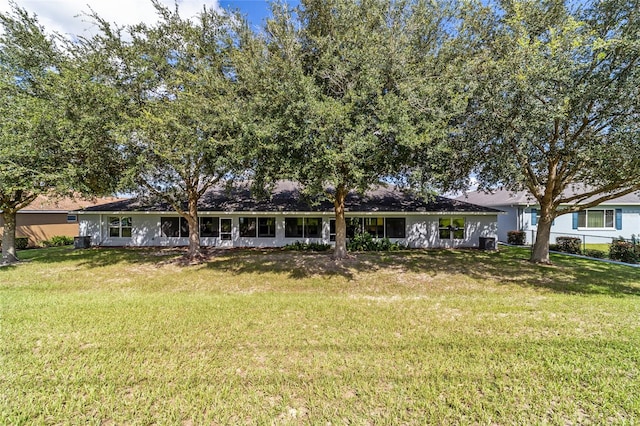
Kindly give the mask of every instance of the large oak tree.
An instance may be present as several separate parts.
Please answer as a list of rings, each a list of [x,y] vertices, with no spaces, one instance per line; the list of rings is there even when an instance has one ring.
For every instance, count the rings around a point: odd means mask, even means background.
[[[0,204],[4,225],[2,241],[2,258],[4,262],[17,262],[15,247],[16,221],[17,212],[28,205],[40,194],[55,195],[81,194],[89,196],[112,192],[119,170],[119,162],[107,123],[114,120],[103,120],[107,111],[111,114],[118,109],[107,92],[84,72],[88,58],[75,49],[76,45],[69,40],[45,32],[35,16],[13,4],[10,13],[0,13],[1,34],[0,39]]]
[[[536,239],[531,258],[533,262],[548,263],[550,230],[553,220],[561,215],[598,205],[603,202],[640,189],[640,7],[635,0],[606,0],[586,4],[580,9],[573,3],[554,0],[517,1],[493,3],[481,8],[466,21],[467,29],[482,61],[477,70],[480,80],[464,124],[470,152],[476,152],[470,159],[483,188],[490,188],[498,185],[511,190],[527,189],[540,205]]]
[[[122,183],[124,188],[168,202],[188,223],[189,235],[188,257],[194,259],[200,256],[200,232],[198,220],[198,202],[206,191],[223,179],[229,178],[241,172],[243,154],[236,143],[239,132],[238,111],[241,107],[237,93],[235,73],[231,61],[233,51],[237,49],[238,40],[233,29],[242,24],[241,18],[205,8],[196,18],[186,19],[181,17],[177,6],[173,11],[154,0],[159,19],[154,25],[140,24],[120,29],[95,16],[102,30],[99,35],[84,43],[104,55],[104,64],[96,69],[97,75],[117,90],[127,103],[122,121],[119,126],[121,148],[127,167]]]
[[[383,180],[400,176],[419,159],[432,162],[423,170],[443,165],[448,160],[437,155],[436,145],[444,141],[451,118],[466,104],[459,101],[456,73],[451,70],[457,65],[447,48],[449,37],[445,23],[449,11],[446,2],[375,0],[349,1],[339,0],[304,0],[293,10],[278,4],[260,37],[245,45],[246,59],[239,67],[239,77],[253,101],[247,126],[253,129],[250,146],[262,155],[255,165],[258,182],[268,175],[291,178],[301,183],[306,195],[326,197],[333,202],[336,218],[336,242],[334,257],[346,257],[345,199],[351,190],[362,192]]]

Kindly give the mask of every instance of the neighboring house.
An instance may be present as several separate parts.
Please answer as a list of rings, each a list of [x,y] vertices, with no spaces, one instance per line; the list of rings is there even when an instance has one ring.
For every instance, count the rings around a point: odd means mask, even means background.
[[[560,235],[580,235],[587,243],[606,243],[617,237],[631,238],[633,234],[640,237],[640,193],[635,193],[604,202],[597,206],[583,211],[565,214],[560,216],[555,219],[551,229],[551,240]],[[513,230],[520,230],[527,231],[527,241],[531,242],[532,232],[537,230],[538,213],[539,205],[533,196],[526,191],[514,192],[503,190],[496,190],[492,193],[471,192],[456,199],[502,210],[507,213],[498,217],[498,240],[507,242],[507,232]]]
[[[16,237],[27,237],[29,246],[33,246],[54,236],[66,236],[73,237],[79,235],[78,215],[74,211],[95,205],[120,200],[112,197],[89,200],[66,198],[54,198],[39,196],[29,205],[17,213],[16,222]],[[2,235],[4,223],[0,215],[0,240]]]
[[[333,205],[327,202],[311,203],[305,202],[296,185],[290,182],[280,182],[269,200],[257,200],[251,197],[248,190],[234,190],[229,193],[219,188],[206,192],[199,205],[200,236],[202,246],[235,247],[278,247],[298,241],[328,243],[335,241],[335,222]],[[346,200],[347,233],[350,238],[358,231],[368,232],[376,238],[386,238],[413,247],[478,247],[481,237],[496,238],[498,210],[441,197],[428,202],[391,187],[380,187],[361,198],[352,192]],[[86,208],[77,212],[80,222],[80,235],[91,237],[91,244],[103,246],[183,246],[188,244],[188,228],[186,222],[168,204],[143,202],[140,198]]]

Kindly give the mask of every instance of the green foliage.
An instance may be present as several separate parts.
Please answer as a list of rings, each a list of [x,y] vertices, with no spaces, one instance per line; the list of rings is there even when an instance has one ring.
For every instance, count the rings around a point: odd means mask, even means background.
[[[76,192],[101,195],[113,190],[119,174],[117,149],[109,125],[115,120],[107,119],[101,110],[118,111],[97,80],[93,79],[86,65],[89,58],[80,48],[81,44],[70,41],[59,36],[45,33],[36,16],[12,3],[10,12],[0,14],[0,206],[6,221],[15,222],[15,213],[26,206],[40,194],[65,194]],[[4,261],[16,261],[15,248],[8,245],[2,249]],[[14,231],[16,227],[5,227],[4,240],[13,240],[5,233]]]
[[[19,249],[22,250],[27,248],[28,246],[28,237],[16,237],[15,240],[15,249]],[[2,245],[2,239],[0,239],[0,248]]]
[[[330,244],[326,244],[314,242],[309,243],[300,241],[295,242],[290,244],[285,245],[283,249],[293,251],[309,251],[320,252],[329,250],[332,246]]]
[[[636,244],[631,241],[627,241],[623,239],[619,239],[611,243],[609,250],[609,259],[634,264],[640,262],[640,245]]]
[[[325,196],[336,205],[336,229],[344,230],[344,218],[339,213],[344,207],[344,195],[350,191],[363,191],[387,177],[403,177],[410,165],[448,172],[460,170],[449,166],[455,152],[447,149],[446,138],[452,118],[464,109],[466,92],[460,79],[463,74],[450,54],[446,31],[440,20],[446,19],[448,11],[444,2],[401,2],[390,0],[351,1],[331,0],[327,1],[303,1],[293,12],[278,2],[274,4],[273,19],[268,21],[263,36],[248,45],[248,55],[237,73],[251,99],[246,121],[252,137],[248,139],[247,149],[257,151],[260,161],[254,166],[259,181],[286,176],[303,184],[305,192],[315,196]],[[345,233],[336,232],[336,254],[345,247]],[[425,172],[423,176],[433,177],[438,174]]]
[[[526,240],[526,235],[525,231],[508,231],[507,234],[507,241],[509,244],[516,245],[524,245]]]
[[[540,206],[541,217],[538,223],[538,234],[546,235],[556,215],[578,210],[563,206],[580,204],[580,208],[589,208],[608,200],[640,189],[640,119],[640,74],[638,63],[640,20],[637,15],[637,3],[620,0],[594,2],[580,8],[570,2],[516,1],[494,2],[468,13],[465,22],[467,43],[475,49],[477,86],[463,126],[470,168],[474,170],[482,189],[498,185],[510,190],[528,190]],[[535,244],[533,261],[548,262],[548,238],[538,238]]]
[[[556,247],[557,251],[573,254],[580,254],[582,251],[581,247],[582,243],[580,238],[567,236],[561,236],[556,238]]]
[[[238,116],[242,106],[238,94],[237,73],[233,70],[232,58],[237,46],[236,29],[243,26],[243,18],[205,8],[193,19],[182,19],[177,11],[154,1],[159,21],[151,25],[139,24],[125,27],[122,31],[114,31],[110,24],[99,17],[94,15],[102,31],[96,37],[85,41],[85,49],[97,51],[102,61],[95,60],[94,68],[100,79],[108,86],[105,91],[115,90],[125,106],[118,122],[112,122],[118,135],[125,168],[122,186],[128,190],[150,195],[154,198],[168,203],[188,220],[190,237],[189,256],[196,256],[199,251],[197,204],[205,192],[224,178],[242,175],[246,157],[237,142],[242,123]]]
[[[71,245],[75,242],[73,237],[65,236],[54,236],[47,240],[43,241],[42,244],[45,247],[58,247],[62,246]]]
[[[371,234],[367,232],[359,232],[347,242],[347,249],[350,251],[396,251],[406,248],[401,244],[392,242],[387,238],[379,239],[373,238]]]
[[[608,254],[604,251],[595,249],[586,249],[583,254],[586,256],[594,258],[601,259],[605,258]]]
[[[29,241],[27,237],[17,237],[15,243],[16,249],[25,249],[28,247],[28,243]]]
[[[5,223],[3,238],[6,244],[2,247],[2,259],[11,262],[18,260],[15,254],[18,239],[15,246],[9,243],[15,235],[15,213],[35,199],[38,194],[67,186],[67,167],[62,135],[58,130],[61,117],[58,105],[59,75],[58,71],[63,58],[54,37],[46,35],[35,17],[13,3],[10,13],[0,13],[0,205]]]

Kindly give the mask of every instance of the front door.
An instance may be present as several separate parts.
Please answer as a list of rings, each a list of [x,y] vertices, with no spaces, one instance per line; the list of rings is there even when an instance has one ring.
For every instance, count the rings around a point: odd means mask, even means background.
[[[232,239],[232,220],[229,218],[222,218],[220,221],[220,240],[223,241],[231,241]]]

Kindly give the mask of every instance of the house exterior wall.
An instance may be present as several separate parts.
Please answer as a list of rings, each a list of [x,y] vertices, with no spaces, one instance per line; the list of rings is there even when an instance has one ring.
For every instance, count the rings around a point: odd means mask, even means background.
[[[555,219],[551,229],[551,237],[550,242],[555,244],[555,238],[559,236],[574,236],[582,238],[585,243],[590,243],[599,244],[610,243],[612,239],[620,237],[629,239],[633,236],[640,237],[640,205],[615,205],[611,204],[592,208],[591,210],[621,210],[621,229],[616,229],[616,227],[604,228],[586,228],[582,227],[574,228],[574,220],[572,214],[561,215]],[[533,209],[536,207],[530,207],[523,210],[521,216],[521,220],[523,224],[522,230],[526,231],[528,244],[532,241],[532,230],[534,234],[537,230],[537,224],[533,224]]]
[[[299,241],[330,244],[330,220],[334,218],[332,213],[202,213],[200,217],[230,218],[232,222],[231,240],[222,240],[218,237],[201,237],[202,246],[230,247],[279,247]],[[479,247],[479,237],[490,237],[497,238],[497,214],[479,215],[447,214],[362,213],[354,212],[347,214],[347,217],[364,217],[405,218],[405,239],[390,238],[391,241],[403,243],[413,248],[430,248]],[[92,245],[107,246],[157,246],[164,247],[188,245],[188,237],[163,237],[161,231],[161,217],[176,217],[176,213],[148,213],[132,212],[113,214],[83,213],[79,215],[80,235],[90,236]],[[285,238],[285,221],[287,217],[294,218],[302,217],[315,218],[320,216],[322,220],[322,238]],[[274,217],[276,221],[276,236],[271,238],[261,238],[241,237],[239,231],[240,217]],[[465,239],[439,239],[439,217],[465,217]],[[131,217],[131,237],[123,238],[109,237],[109,216]]]
[[[79,235],[79,222],[67,223],[67,212],[57,213],[19,213],[16,216],[16,237],[27,237],[29,240],[29,246],[34,246],[41,242],[49,239],[55,236],[66,236],[73,237]],[[0,240],[4,227],[4,223],[0,216]]]
[[[521,207],[513,206],[502,206],[498,208],[507,214],[498,214],[497,223],[497,232],[498,240],[502,242],[508,242],[508,232],[511,231],[520,229],[520,217],[519,213],[522,209]]]

